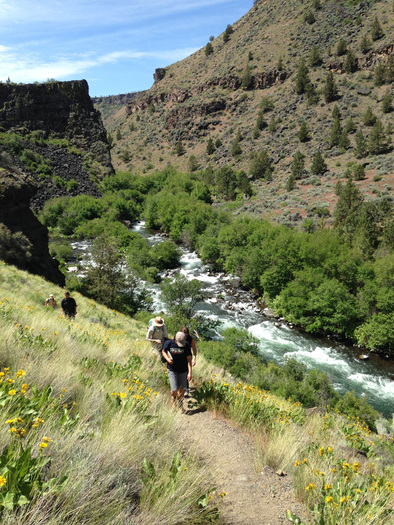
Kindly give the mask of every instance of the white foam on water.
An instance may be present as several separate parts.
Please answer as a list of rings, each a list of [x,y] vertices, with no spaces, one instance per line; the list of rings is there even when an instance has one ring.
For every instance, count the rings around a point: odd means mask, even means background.
[[[249,327],[248,330],[249,332],[260,340],[260,343],[264,348],[265,351],[265,345],[270,343],[274,343],[282,345],[287,345],[293,347],[299,348],[297,344],[290,337],[286,337],[287,334],[283,332],[280,328],[276,327],[272,322],[268,321],[264,321],[263,323],[257,324]]]

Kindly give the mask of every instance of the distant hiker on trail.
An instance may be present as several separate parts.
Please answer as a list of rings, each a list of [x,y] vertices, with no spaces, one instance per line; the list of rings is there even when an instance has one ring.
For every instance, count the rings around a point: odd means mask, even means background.
[[[54,310],[57,306],[57,303],[55,299],[53,294],[49,294],[49,297],[46,299],[45,304],[46,307],[52,307]]]
[[[65,318],[66,316],[71,319],[74,319],[76,314],[77,314],[77,305],[75,300],[70,296],[70,292],[66,291],[65,293],[65,297],[62,299],[61,304],[62,313]]]
[[[183,327],[181,331],[186,334],[186,341],[190,344],[192,351],[193,355],[192,360],[192,367],[195,366],[196,362],[197,350],[196,343],[194,337],[190,335],[190,332],[188,327],[184,326]],[[186,397],[189,396],[189,381],[187,381],[187,383],[185,395]]]
[[[179,409],[184,414],[183,402],[184,394],[186,388],[187,382],[191,380],[192,376],[192,356],[191,347],[186,338],[186,334],[183,332],[177,332],[173,340],[169,340],[164,343],[162,354],[167,362],[167,372],[171,390],[171,397],[173,405]]]
[[[160,357],[164,342],[168,337],[168,333],[166,325],[165,327],[164,319],[160,317],[156,317],[150,320],[146,337],[146,340],[151,342],[152,348]]]

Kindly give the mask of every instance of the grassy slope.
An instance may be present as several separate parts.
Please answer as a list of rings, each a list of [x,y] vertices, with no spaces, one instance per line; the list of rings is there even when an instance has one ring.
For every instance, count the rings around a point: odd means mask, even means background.
[[[369,105],[386,126],[391,119],[391,114],[382,114],[381,100],[388,86],[374,86],[374,71],[379,57],[374,57],[371,64],[352,74],[334,72],[341,97],[334,103],[326,104],[322,96],[317,106],[308,106],[303,96],[296,95],[294,89],[295,76],[300,58],[308,60],[313,44],[318,46],[323,62],[322,67],[310,68],[310,77],[319,90],[323,86],[328,64],[339,60],[335,51],[339,38],[343,37],[359,59],[365,60],[360,48],[361,36],[369,34],[373,19],[377,16],[385,33],[384,37],[372,44],[372,52],[393,43],[394,35],[392,4],[390,0],[375,3],[351,6],[344,2],[322,1],[322,9],[315,12],[316,22],[310,26],[302,18],[312,7],[312,2],[304,3],[297,1],[279,3],[271,1],[261,2],[233,25],[234,32],[225,45],[221,35],[212,42],[214,53],[206,58],[203,48],[189,57],[166,68],[166,76],[146,93],[153,97],[166,93],[176,93],[196,89],[211,79],[231,75],[241,77],[248,62],[252,73],[274,70],[281,55],[288,77],[286,81],[262,90],[234,90],[215,87],[195,93],[184,102],[178,104],[175,99],[157,104],[153,113],[147,108],[127,117],[124,108],[114,107],[109,111],[103,98],[97,108],[105,112],[104,123],[108,131],[114,134],[117,129],[121,130],[122,138],[113,145],[112,156],[114,167],[146,173],[154,169],[162,169],[169,162],[182,171],[188,171],[188,158],[194,154],[202,168],[209,163],[216,167],[226,164],[248,171],[251,154],[265,148],[274,159],[276,167],[273,184],[255,184],[256,196],[243,206],[243,211],[285,219],[289,214],[297,212],[305,218],[308,207],[315,203],[332,210],[336,201],[335,184],[342,177],[348,162],[356,160],[353,151],[355,135],[349,135],[352,147],[342,154],[329,146],[329,137],[332,125],[332,110],[336,102],[340,110],[342,125],[351,116],[357,128],[367,136],[371,129],[362,124],[362,116]],[[357,183],[370,198],[381,192],[391,192],[394,181],[394,169],[391,152],[359,161],[366,164],[366,179]],[[329,170],[323,177],[308,177],[290,194],[284,189],[289,173],[292,156],[297,149],[305,154],[307,171],[318,148],[326,153]],[[172,110],[201,105],[216,99],[225,99],[226,109],[213,115],[181,120],[175,129],[166,129],[166,119]],[[275,109],[266,115],[268,123],[273,116],[278,122],[277,131],[272,133],[264,129],[258,139],[252,136],[261,99],[269,95],[274,102]],[[300,123],[305,118],[311,130],[311,141],[301,144],[297,137]],[[241,144],[242,154],[236,157],[231,156],[231,146],[239,129],[244,138]],[[221,140],[222,146],[211,156],[205,155],[208,137]],[[186,149],[185,155],[178,157],[174,152],[177,140],[182,140]],[[125,164],[119,156],[126,150],[131,154],[131,161]],[[355,23],[359,14],[361,23]],[[247,60],[250,52],[254,58]]]
[[[195,505],[197,498],[213,487],[204,461],[187,452],[179,434],[179,416],[169,408],[165,373],[144,340],[146,326],[76,294],[79,314],[73,323],[61,317],[59,311],[48,310],[42,305],[51,291],[60,302],[62,290],[40,278],[1,263],[0,270],[0,366],[3,375],[0,385],[0,450],[19,439],[7,428],[23,426],[27,431],[22,443],[36,455],[45,435],[52,440],[41,454],[50,456],[51,461],[44,469],[45,478],[68,476],[69,482],[58,495],[38,495],[33,505],[24,507],[24,512],[3,514],[2,524],[114,523],[206,523],[209,517]],[[349,515],[352,524],[363,523],[369,512],[375,515],[375,524],[386,523],[384,513],[393,507],[392,441],[385,436],[374,436],[358,422],[345,420],[338,415],[306,414],[301,407],[245,385],[231,386],[231,378],[220,380],[200,355],[195,373],[201,398],[253,432],[262,444],[260,461],[293,474],[298,497],[312,503],[325,501],[330,493],[338,508],[326,504],[322,512],[330,512],[338,522],[347,523],[343,516]],[[29,406],[48,384],[52,389],[51,399],[29,413]],[[145,458],[155,466],[155,474],[148,470],[145,484],[140,472]],[[170,470],[177,451],[182,451],[180,469]],[[5,423],[11,418],[22,417],[23,423]],[[34,429],[33,418],[39,417],[44,421]],[[333,491],[322,486],[322,472],[324,484],[334,487]],[[377,479],[381,480],[380,485],[371,490]],[[8,488],[3,486],[0,495]],[[34,393],[34,383],[39,393]]]

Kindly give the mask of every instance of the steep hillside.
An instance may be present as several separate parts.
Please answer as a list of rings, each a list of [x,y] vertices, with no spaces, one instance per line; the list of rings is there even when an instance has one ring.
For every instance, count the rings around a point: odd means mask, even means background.
[[[104,98],[95,101],[113,141],[112,162],[117,169],[146,173],[163,168],[169,163],[183,171],[193,171],[210,166],[217,168],[228,165],[237,170],[245,170],[254,182],[255,195],[240,210],[269,215],[285,223],[301,221],[317,202],[330,214],[336,199],[335,188],[338,179],[352,172],[351,162],[362,165],[358,183],[369,198],[391,191],[394,180],[394,169],[391,151],[392,129],[389,124],[392,119],[392,104],[385,105],[392,94],[394,45],[393,8],[391,1],[373,2],[344,2],[316,0],[305,3],[298,0],[282,3],[267,0],[258,2],[245,16],[206,46],[186,59],[155,72],[155,82],[150,90],[129,96],[133,99],[125,105],[115,104]],[[368,107],[383,126],[384,134],[382,146],[359,155],[356,150],[356,132],[360,132],[367,144],[372,140],[374,122],[364,117]],[[267,151],[275,169],[269,186],[254,174],[250,158],[263,150]],[[293,156],[297,150],[304,155],[305,168],[292,185],[288,184]],[[340,131],[345,131],[341,145],[332,139],[334,106],[339,110]],[[324,155],[328,170],[323,173],[311,173],[312,161],[318,150]],[[300,89],[298,76],[303,58],[308,81]],[[327,73],[333,73],[334,93],[327,93]],[[307,137],[300,140],[299,133],[303,121],[307,126]]]
[[[249,384],[238,382],[225,371],[214,368],[199,352],[193,373],[195,398],[186,404],[187,412],[182,414],[171,406],[167,372],[145,340],[146,324],[107,308],[77,293],[78,312],[75,322],[62,318],[59,309],[45,308],[44,301],[50,291],[59,301],[63,291],[42,279],[1,263],[0,268],[0,458],[0,520],[2,525],[119,524],[161,525],[174,524],[204,525],[208,523],[259,524],[285,524],[286,509],[291,522],[334,523],[361,525],[373,521],[374,525],[392,524],[394,514],[393,461],[394,449],[391,423],[384,420],[377,421],[380,433],[376,434],[358,417],[328,410],[307,410],[287,396],[283,398]],[[290,384],[287,374],[283,385]],[[275,371],[271,362],[268,373]]]

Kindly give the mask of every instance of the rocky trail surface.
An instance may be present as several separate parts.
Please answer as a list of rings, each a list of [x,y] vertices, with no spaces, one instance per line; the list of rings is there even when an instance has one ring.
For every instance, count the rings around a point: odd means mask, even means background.
[[[290,523],[286,518],[286,512],[289,508],[295,515],[306,518],[307,513],[302,504],[295,499],[290,478],[285,473],[277,472],[269,466],[257,468],[258,451],[253,441],[247,434],[232,426],[229,422],[209,411],[203,411],[199,409],[190,409],[182,416],[180,425],[188,447],[196,449],[198,456],[202,458],[210,470],[212,477],[212,485],[216,487],[217,492],[226,493],[220,506],[220,523],[228,525],[280,525]]]

